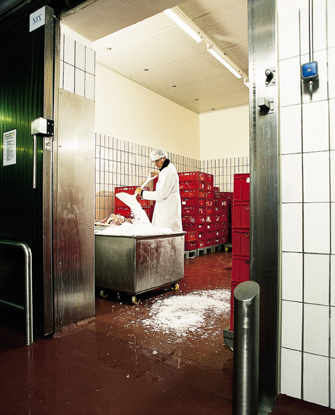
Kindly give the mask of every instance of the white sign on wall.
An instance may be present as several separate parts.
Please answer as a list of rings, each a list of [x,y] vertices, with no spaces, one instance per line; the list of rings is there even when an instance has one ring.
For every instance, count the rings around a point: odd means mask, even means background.
[[[6,166],[16,164],[16,129],[9,131],[3,133],[3,166]]]
[[[30,13],[29,26],[29,32],[31,32],[36,29],[44,25],[45,23],[45,7],[42,7],[42,8],[31,14]]]

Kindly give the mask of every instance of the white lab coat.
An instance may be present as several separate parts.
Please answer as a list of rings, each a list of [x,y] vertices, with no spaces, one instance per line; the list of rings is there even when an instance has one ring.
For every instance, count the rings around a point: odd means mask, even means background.
[[[179,190],[179,178],[176,170],[173,164],[170,162],[167,167],[164,168],[160,171],[155,191],[143,191],[142,197],[147,200],[152,200],[156,201],[153,215],[152,224],[156,227],[169,228],[173,231],[182,231],[181,210],[181,200]]]

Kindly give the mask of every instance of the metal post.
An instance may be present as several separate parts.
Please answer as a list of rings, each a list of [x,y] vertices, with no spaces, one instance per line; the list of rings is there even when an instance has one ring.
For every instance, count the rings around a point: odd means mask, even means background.
[[[26,243],[22,242],[9,241],[5,240],[0,240],[0,244],[14,246],[22,248],[24,252],[25,256],[25,318],[26,340],[26,345],[30,345],[33,341],[33,315],[32,292],[32,253],[30,247]],[[0,300],[0,302],[7,304],[16,308],[22,309],[22,306],[6,302],[7,301]]]
[[[258,284],[253,281],[246,281],[238,285],[234,292],[234,351],[233,374],[233,415],[258,415],[258,386],[259,364],[259,297],[260,289]]]

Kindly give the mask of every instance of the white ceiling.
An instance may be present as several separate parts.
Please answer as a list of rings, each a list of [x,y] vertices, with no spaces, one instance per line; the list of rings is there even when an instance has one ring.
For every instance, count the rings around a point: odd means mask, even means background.
[[[163,11],[178,4],[173,0],[122,0],[90,0],[82,7],[62,18],[62,22],[68,27],[93,42],[93,47],[96,51],[97,61],[143,86],[192,111],[199,113],[244,105],[248,104],[249,92],[242,79],[238,79],[206,51],[206,41],[197,43],[168,17]],[[177,5],[199,28],[202,33],[219,47],[244,73],[248,75],[248,29],[247,0],[191,0]]]

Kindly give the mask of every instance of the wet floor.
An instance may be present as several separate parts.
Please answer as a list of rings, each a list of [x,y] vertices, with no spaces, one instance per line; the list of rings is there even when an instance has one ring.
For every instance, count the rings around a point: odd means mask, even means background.
[[[223,342],[222,330],[229,326],[229,308],[219,314],[211,313],[198,331],[185,331],[182,336],[172,331],[164,332],[142,323],[150,318],[153,305],[173,297],[218,290],[229,290],[231,274],[231,252],[217,252],[185,260],[185,278],[179,282],[180,291],[171,291],[169,286],[139,296],[141,303],[133,306],[130,296],[123,293],[110,292],[106,299],[101,298],[98,290],[96,298],[96,317],[67,327],[49,339],[36,340],[31,346],[24,346],[24,336],[21,331],[4,323],[0,323],[0,414],[10,415],[35,414],[116,414],[120,415],[155,414],[232,414],[232,386],[233,352]],[[279,407],[272,413],[276,415],[331,413],[335,412],[280,396]]]

